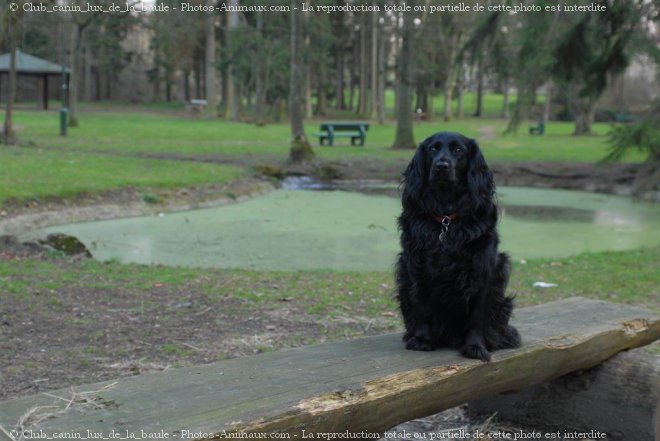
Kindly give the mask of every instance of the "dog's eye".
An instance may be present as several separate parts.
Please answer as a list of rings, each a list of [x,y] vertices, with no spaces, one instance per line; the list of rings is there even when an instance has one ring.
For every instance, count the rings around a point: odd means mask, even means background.
[[[464,151],[461,147],[456,147],[453,149],[453,153],[456,155],[461,155],[465,152]]]
[[[429,149],[429,150],[431,153],[435,153],[437,150],[438,149],[434,146],[431,146]]]

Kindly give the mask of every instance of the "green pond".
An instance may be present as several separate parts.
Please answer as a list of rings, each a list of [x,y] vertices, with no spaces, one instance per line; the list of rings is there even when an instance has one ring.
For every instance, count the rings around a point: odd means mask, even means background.
[[[245,202],[215,208],[53,227],[30,233],[26,238],[57,232],[76,236],[86,244],[96,258],[102,260],[117,259],[123,262],[152,263],[167,265],[290,271],[295,270],[326,269],[360,271],[391,271],[398,248],[396,218],[400,211],[400,201],[395,197],[396,187],[386,185],[372,188],[371,194],[357,191],[306,191],[281,189]],[[622,250],[660,244],[660,205],[634,203],[629,198],[583,192],[510,187],[500,187],[498,196],[503,213],[500,228],[502,238],[501,249],[508,252],[516,259],[528,259],[538,257],[563,257],[587,251]]]

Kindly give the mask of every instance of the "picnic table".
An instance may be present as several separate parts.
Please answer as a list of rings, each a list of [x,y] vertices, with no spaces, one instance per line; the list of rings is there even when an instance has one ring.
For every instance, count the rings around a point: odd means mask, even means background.
[[[359,141],[359,146],[364,146],[366,138],[366,132],[369,128],[369,123],[363,122],[323,122],[320,127],[320,132],[315,133],[315,136],[319,137],[320,145],[324,145],[327,139],[329,147],[333,145],[335,138],[346,137],[351,139],[351,145],[355,145]]]
[[[545,122],[543,118],[542,118],[538,120],[538,125],[529,127],[529,134],[532,135],[536,134],[540,135],[544,135],[545,129]]]

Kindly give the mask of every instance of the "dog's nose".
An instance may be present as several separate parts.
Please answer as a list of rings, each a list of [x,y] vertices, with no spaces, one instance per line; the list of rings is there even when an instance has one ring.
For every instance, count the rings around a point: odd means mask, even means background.
[[[444,171],[448,170],[450,166],[448,162],[446,161],[438,161],[435,165],[436,170],[440,171]]]

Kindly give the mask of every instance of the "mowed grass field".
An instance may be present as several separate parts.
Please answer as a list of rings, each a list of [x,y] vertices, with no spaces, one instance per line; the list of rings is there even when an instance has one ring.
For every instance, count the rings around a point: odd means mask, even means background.
[[[153,160],[136,158],[128,156],[97,155],[65,150],[64,151],[48,150],[30,147],[15,147],[9,148],[2,146],[0,150],[0,207],[5,200],[33,200],[47,197],[68,198],[83,194],[90,194],[127,187],[145,188],[173,188],[216,183],[220,184],[235,180],[245,175],[245,170],[231,165],[198,163],[190,163],[172,160]]]
[[[81,192],[95,192],[128,186],[165,188],[223,182],[238,178],[246,164],[282,162],[288,157],[290,130],[288,123],[269,124],[261,127],[250,124],[188,117],[171,106],[128,107],[117,103],[100,105],[84,104],[80,117],[80,128],[70,128],[68,137],[59,137],[58,115],[56,111],[18,110],[15,117],[20,143],[18,148],[0,148],[0,204],[9,198],[24,199],[52,196],[66,198]],[[415,137],[417,142],[438,131],[456,131],[478,140],[488,161],[539,161],[598,162],[608,153],[607,134],[612,126],[602,123],[594,125],[595,136],[572,137],[573,124],[569,122],[549,122],[544,136],[529,136],[527,127],[534,122],[523,122],[518,134],[503,135],[508,121],[494,118],[466,118],[445,122],[439,118],[433,122],[423,121],[415,123]],[[396,129],[395,121],[389,120],[384,126],[372,122],[365,147],[352,147],[346,138],[339,139],[334,147],[320,147],[314,135],[322,119],[306,120],[306,131],[319,160],[337,160],[368,159],[386,162],[410,158],[412,152],[391,149]],[[486,100],[487,115],[495,113],[501,106],[501,96],[487,95]],[[633,151],[623,160],[635,162],[645,159]],[[239,163],[239,165],[218,165],[217,162]],[[196,161],[172,161],[183,158]],[[469,96],[465,103],[475,101]]]
[[[131,155],[138,153],[192,155],[219,155],[236,158],[258,156],[266,159],[281,160],[287,157],[289,149],[290,129],[288,123],[270,124],[260,127],[251,124],[230,122],[223,120],[192,119],[170,114],[113,111],[84,113],[79,128],[71,128],[67,138],[58,137],[58,121],[56,112],[22,111],[17,114],[17,124],[26,127],[20,135],[23,142],[32,142],[36,147],[55,148],[91,152],[112,152]],[[575,137],[571,135],[574,127],[571,122],[549,122],[544,136],[529,136],[528,131],[529,123],[523,123],[517,135],[503,135],[508,121],[501,119],[466,118],[449,122],[440,120],[415,122],[415,138],[417,142],[438,131],[456,131],[477,139],[484,149],[488,160],[596,162],[603,158],[608,150],[607,139],[611,124],[599,123],[594,125],[595,136]],[[359,157],[390,158],[410,157],[410,152],[390,149],[397,129],[394,120],[382,125],[372,122],[368,132],[365,148],[352,147],[347,139],[339,139],[334,147],[320,147],[314,133],[318,131],[321,118],[306,121],[306,131],[318,157],[322,159],[335,159]],[[632,154],[625,160],[636,161],[643,159]]]

